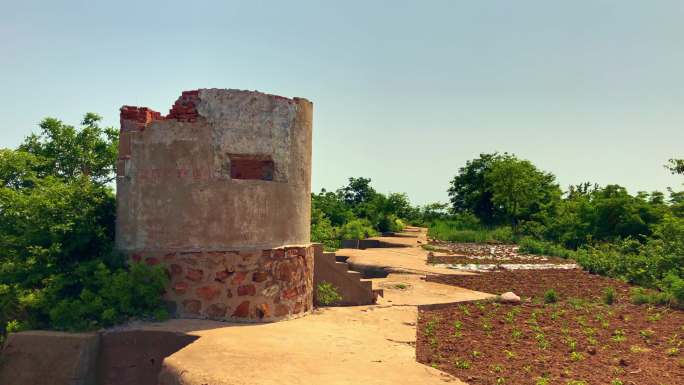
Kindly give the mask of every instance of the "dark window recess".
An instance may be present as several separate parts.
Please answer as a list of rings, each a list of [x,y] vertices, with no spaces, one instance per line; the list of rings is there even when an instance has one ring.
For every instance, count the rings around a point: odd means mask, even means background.
[[[273,181],[274,163],[270,156],[262,155],[229,154],[230,162],[230,175],[232,179],[262,180]]]

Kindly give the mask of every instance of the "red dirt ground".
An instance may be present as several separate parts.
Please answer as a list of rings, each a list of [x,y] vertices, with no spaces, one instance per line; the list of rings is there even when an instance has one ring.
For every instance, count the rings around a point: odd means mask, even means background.
[[[487,273],[475,276],[430,276],[428,280],[493,293],[513,291],[523,297],[523,304],[517,305],[483,302],[420,307],[417,334],[417,357],[419,361],[450,373],[473,385],[486,384],[541,385],[545,384],[648,385],[684,385],[684,312],[667,308],[629,304],[629,286],[621,282],[575,270],[519,270]],[[601,299],[604,287],[614,287],[618,300],[612,305],[604,304]],[[559,303],[542,304],[543,293],[551,287],[559,293]]]

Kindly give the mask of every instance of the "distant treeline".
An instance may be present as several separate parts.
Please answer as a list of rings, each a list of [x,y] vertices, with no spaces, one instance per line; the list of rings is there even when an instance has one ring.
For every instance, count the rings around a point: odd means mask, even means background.
[[[574,259],[590,271],[622,279],[635,284],[660,290],[661,294],[649,300],[660,303],[684,304],[684,192],[669,190],[667,195],[661,192],[639,192],[633,195],[620,185],[601,186],[587,182],[562,190],[553,174],[540,170],[531,162],[507,153],[484,154],[466,163],[449,183],[449,203],[434,203],[419,207],[411,206],[405,194],[394,193],[385,195],[376,192],[366,178],[351,178],[349,184],[333,193],[324,191],[313,195],[312,237],[334,248],[336,240],[395,230],[405,223],[428,226],[430,236],[438,239],[463,242],[518,242],[524,252],[554,255]],[[684,174],[684,162],[674,159],[666,166],[675,174]],[[354,232],[346,231],[350,227],[361,231]]]

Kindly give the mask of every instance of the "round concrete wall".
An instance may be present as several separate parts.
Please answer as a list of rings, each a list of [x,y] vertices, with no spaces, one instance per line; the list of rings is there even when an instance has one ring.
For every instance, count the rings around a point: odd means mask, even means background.
[[[256,92],[218,89],[185,91],[166,116],[145,108],[124,106],[121,110],[121,130],[117,185],[118,216],[116,242],[118,249],[137,259],[153,264],[164,263],[172,280],[166,298],[175,304],[178,315],[227,319],[266,320],[282,319],[311,309],[312,255],[310,251],[310,199],[312,102],[298,98],[291,99]]]

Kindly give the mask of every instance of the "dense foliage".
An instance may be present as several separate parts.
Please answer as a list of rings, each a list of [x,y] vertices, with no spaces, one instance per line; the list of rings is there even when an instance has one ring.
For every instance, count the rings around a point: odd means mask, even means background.
[[[367,178],[350,178],[348,184],[334,192],[323,190],[317,194],[312,194],[312,214],[311,237],[314,242],[320,242],[329,248],[337,248],[341,240],[348,239],[361,239],[381,233],[401,230],[404,226],[404,221],[416,216],[416,210],[410,205],[406,194],[394,193],[386,194],[378,193],[370,184],[371,180]]]
[[[18,149],[0,149],[0,337],[6,332],[26,328],[51,328],[69,330],[79,330],[111,325],[133,316],[152,315],[163,317],[164,311],[160,306],[160,296],[167,276],[159,269],[141,265],[126,266],[121,256],[113,252],[115,197],[108,183],[113,179],[118,139],[117,130],[99,127],[100,116],[87,113],[79,129],[50,118],[40,123],[41,132],[28,137]]]
[[[616,277],[647,287],[660,289],[662,294],[656,301],[684,304],[684,192],[669,191],[667,196],[659,192],[630,194],[620,185],[599,186],[586,183],[562,191],[552,175],[513,154],[485,154],[466,163],[452,180],[449,189],[450,203],[433,203],[420,207],[412,207],[405,193],[377,193],[368,178],[350,178],[348,184],[333,192],[324,189],[312,195],[311,239],[336,249],[342,239],[358,239],[403,229],[405,223],[430,226],[430,235],[440,239],[465,242],[519,242],[522,251],[573,258],[589,271]],[[40,125],[41,133],[31,135],[16,149],[0,149],[0,338],[7,332],[31,327],[78,330],[112,325],[132,317],[151,316],[162,319],[166,314],[160,300],[167,277],[160,268],[139,264],[128,265],[113,250],[115,198],[110,184],[114,177],[118,136],[117,130],[99,127],[100,116],[87,114],[78,129],[48,117]],[[672,159],[667,166],[673,173],[684,174],[684,160]]]
[[[662,290],[664,301],[684,305],[684,193],[669,190],[669,198],[660,192],[629,194],[624,187],[617,185],[598,186],[587,183],[570,187],[562,194],[552,174],[539,170],[529,161],[519,159],[512,154],[482,154],[479,158],[467,162],[453,179],[448,191],[451,201],[451,214],[433,219],[430,228],[430,235],[443,240],[485,242],[497,241],[504,242],[517,241],[525,252],[554,255],[574,259],[589,271],[620,278],[632,283]],[[667,167],[674,173],[684,174],[683,161],[672,159]]]

